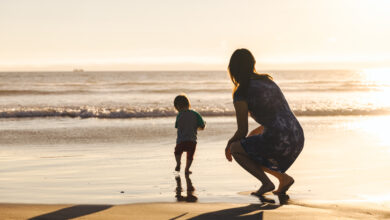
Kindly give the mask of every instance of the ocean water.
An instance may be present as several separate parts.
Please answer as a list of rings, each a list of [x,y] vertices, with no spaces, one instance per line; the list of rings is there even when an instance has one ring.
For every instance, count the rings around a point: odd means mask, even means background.
[[[157,72],[24,72],[0,73],[0,118],[65,116],[87,118],[91,117],[106,118],[128,118],[174,116],[175,112],[172,106],[173,99],[177,94],[186,93],[189,97],[194,108],[206,116],[219,116],[234,115],[231,96],[232,85],[226,72],[222,71],[207,71],[197,72],[191,71]],[[390,81],[388,76],[390,72],[371,71],[269,71],[284,92],[287,99],[296,115],[301,116],[369,115],[381,115],[390,113],[390,104],[387,100],[390,93]]]
[[[0,73],[0,202],[23,203],[58,203],[121,204],[139,202],[173,202],[178,198],[208,202],[254,203],[259,201],[245,193],[259,187],[260,183],[234,162],[229,164],[224,157],[224,150],[227,140],[235,133],[236,125],[232,104],[231,85],[227,72],[177,72],[44,72]],[[297,203],[324,202],[328,203],[353,202],[373,203],[381,207],[390,207],[390,177],[387,173],[390,166],[390,141],[387,130],[390,121],[389,80],[385,71],[269,71],[281,88],[303,127],[306,139],[304,150],[288,172],[296,181],[289,191],[290,201]],[[206,130],[199,132],[197,149],[192,167],[193,173],[189,179],[173,171],[175,164],[173,153],[176,135],[174,124],[176,113],[173,108],[173,99],[179,93],[186,93],[190,98],[193,108],[199,111],[207,122]],[[250,128],[256,127],[256,123],[250,119]],[[193,193],[189,191],[191,185],[196,189]]]

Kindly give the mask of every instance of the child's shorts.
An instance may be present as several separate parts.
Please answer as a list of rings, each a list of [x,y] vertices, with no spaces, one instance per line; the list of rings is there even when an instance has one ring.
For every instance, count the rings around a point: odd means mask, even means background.
[[[187,152],[187,160],[193,160],[193,157],[195,152],[196,146],[197,143],[193,141],[185,141],[177,144],[175,148],[175,155],[180,155],[184,152]]]

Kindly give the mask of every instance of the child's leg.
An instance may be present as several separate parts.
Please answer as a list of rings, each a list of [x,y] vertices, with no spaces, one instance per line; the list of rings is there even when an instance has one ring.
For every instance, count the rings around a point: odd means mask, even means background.
[[[191,165],[193,160],[192,159],[188,159],[188,157],[186,161],[185,173],[187,174],[191,174],[193,172],[189,170],[189,169]]]
[[[196,146],[196,142],[189,142],[187,148],[187,157],[185,171],[186,174],[190,174],[193,173],[189,170],[193,161],[193,157],[195,152]]]
[[[175,171],[180,171],[181,159],[181,154],[177,154],[175,153],[176,164]]]
[[[175,157],[176,163],[175,171],[180,171],[181,160],[181,156],[183,152],[183,148],[181,144],[180,143],[176,145],[174,153]]]

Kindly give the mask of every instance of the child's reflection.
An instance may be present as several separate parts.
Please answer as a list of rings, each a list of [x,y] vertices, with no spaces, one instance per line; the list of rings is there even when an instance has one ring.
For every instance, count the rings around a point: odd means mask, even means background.
[[[182,196],[181,194],[183,190],[182,186],[181,181],[180,175],[177,175],[175,178],[177,186],[176,189],[176,196],[177,201],[182,202],[180,201],[191,202],[196,202],[198,198],[195,196],[193,194],[195,190],[195,189],[192,184],[192,182],[189,176],[189,174],[186,174],[185,176],[187,188],[187,196]]]

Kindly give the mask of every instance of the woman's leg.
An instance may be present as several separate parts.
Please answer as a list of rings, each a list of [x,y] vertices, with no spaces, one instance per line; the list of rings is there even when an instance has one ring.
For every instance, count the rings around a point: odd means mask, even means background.
[[[274,190],[275,186],[264,172],[261,165],[252,160],[242,147],[240,141],[235,141],[237,142],[233,142],[230,146],[232,155],[239,165],[241,166],[251,174],[257,178],[262,184],[260,188],[256,193],[256,195],[261,195],[267,192]]]
[[[279,181],[279,186],[277,190],[273,191],[274,194],[285,194],[290,187],[294,182],[294,179],[290,176],[285,173],[281,173],[277,171],[275,171],[265,167],[262,167],[264,172],[266,172],[276,177]]]

